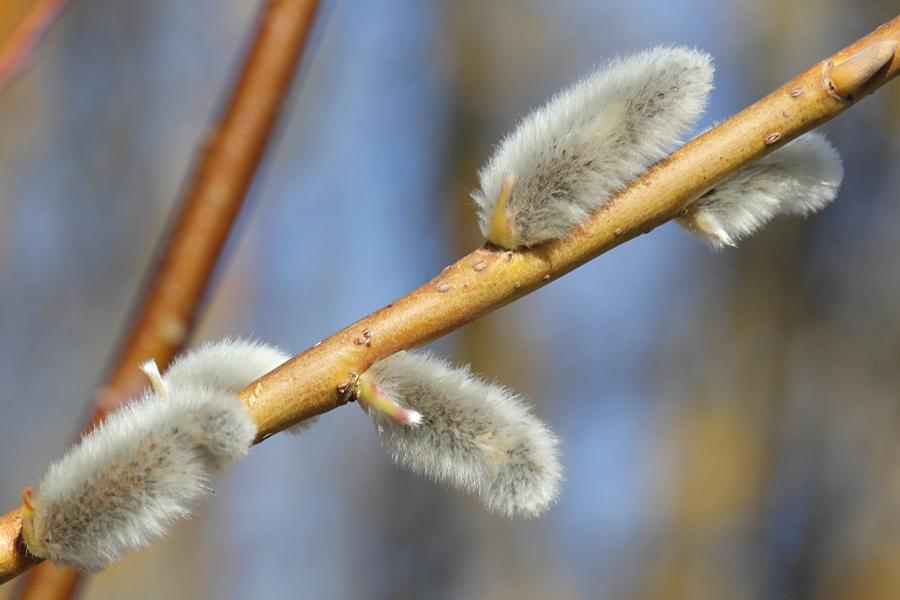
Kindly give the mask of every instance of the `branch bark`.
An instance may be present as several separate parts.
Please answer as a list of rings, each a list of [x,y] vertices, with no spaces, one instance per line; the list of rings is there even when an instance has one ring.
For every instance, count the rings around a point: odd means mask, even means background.
[[[896,17],[853,44],[812,67],[757,102],[683,146],[619,192],[572,235],[528,250],[509,252],[485,245],[457,261],[428,283],[314,346],[243,390],[239,393],[259,426],[258,442],[301,420],[333,409],[346,402],[338,388],[348,383],[352,373],[363,373],[373,362],[401,350],[420,346],[535,290],[601,254],[679,215],[690,203],[734,171],[833,117],[899,74],[900,60],[895,51],[900,40],[900,17]],[[870,60],[847,60],[861,53],[868,58],[876,45],[886,62],[873,72]],[[367,329],[371,345],[354,343]],[[829,77],[836,67],[841,74],[840,85]],[[888,57],[883,55],[885,46],[894,49]]]
[[[107,414],[141,391],[147,382],[137,365],[153,357],[162,368],[180,351],[194,323],[223,247],[238,215],[279,115],[307,40],[320,0],[269,0],[262,8],[255,36],[223,114],[207,141],[161,255],[145,286],[129,332],[125,337],[104,386],[97,395],[86,431],[102,422]],[[72,597],[82,574],[68,569],[57,569],[48,563],[31,572],[20,592],[20,597],[46,599]],[[17,510],[0,517],[0,584],[39,562],[27,556],[19,539],[20,522]]]
[[[404,349],[420,346],[537,289],[603,253],[679,215],[689,203],[736,170],[835,116],[900,73],[900,60],[895,51],[881,68],[872,71],[870,60],[853,60],[860,68],[845,66],[845,61],[874,45],[882,44],[876,54],[885,52],[883,43],[900,43],[900,17],[895,18],[851,45],[809,69],[733,117],[683,146],[626,187],[569,237],[528,250],[508,252],[486,245],[463,257],[425,285],[324,340],[238,392],[259,427],[257,443],[297,422],[333,409],[347,402],[338,389],[346,385],[355,373],[363,372],[375,361]],[[11,563],[8,553],[14,549],[13,540],[0,538],[0,576],[4,576],[3,566]],[[13,516],[0,517],[0,534],[14,530],[2,527]],[[840,66],[840,83],[831,80],[830,73]],[[371,344],[356,342],[366,338]]]

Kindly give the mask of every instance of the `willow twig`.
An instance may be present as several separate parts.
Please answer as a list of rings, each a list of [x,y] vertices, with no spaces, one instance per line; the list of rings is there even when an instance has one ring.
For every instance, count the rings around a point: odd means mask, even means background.
[[[601,254],[679,215],[690,203],[734,171],[839,114],[900,72],[900,59],[895,55],[887,57],[884,65],[873,71],[869,59],[847,63],[861,65],[853,75],[843,72],[841,88],[828,75],[836,68],[853,71],[853,67],[842,67],[848,59],[881,42],[900,42],[900,16],[838,53],[817,64],[741,112],[683,146],[619,192],[571,236],[527,250],[512,252],[486,245],[457,261],[428,283],[321,342],[238,392],[259,427],[257,443],[296,423],[346,403],[346,385],[375,361],[401,350],[420,346],[535,290]]]
[[[253,43],[246,57],[224,113],[208,139],[160,258],[149,279],[131,327],[94,405],[87,429],[94,427],[109,413],[143,388],[147,381],[137,366],[151,357],[160,365],[166,365],[180,351],[197,315],[220,254],[238,214],[276,122],[313,23],[319,0],[269,0],[263,7]],[[44,564],[30,574],[21,592],[23,598],[67,598],[73,593],[80,577],[77,572]],[[0,518],[0,583],[35,564],[15,542],[19,525],[17,510]]]
[[[896,42],[900,41],[900,17],[896,17],[862,39],[812,67],[757,102],[677,150],[620,191],[572,235],[528,250],[508,252],[486,244],[445,269],[438,277],[396,301],[340,331],[239,392],[259,427],[258,442],[297,422],[338,407],[346,401],[340,391],[352,378],[351,373],[361,373],[377,360],[401,350],[420,346],[535,290],[605,252],[678,216],[690,203],[733,172],[835,116],[900,73],[900,59],[896,54]],[[871,46],[875,46],[884,63],[873,71],[870,60],[855,60],[857,54],[872,55]],[[367,330],[367,344],[354,343]],[[841,72],[840,87],[829,75]],[[894,47],[894,54],[886,56],[882,48]]]
[[[59,17],[71,0],[36,0],[9,35],[0,48],[0,91],[4,90],[8,83],[24,71],[36,48],[42,38]]]

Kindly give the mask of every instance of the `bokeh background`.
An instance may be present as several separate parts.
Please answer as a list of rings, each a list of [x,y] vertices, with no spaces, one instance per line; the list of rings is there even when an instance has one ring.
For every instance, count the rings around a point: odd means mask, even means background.
[[[436,343],[440,351],[522,391],[561,437],[567,478],[559,505],[537,521],[506,520],[486,513],[478,503],[393,468],[355,404],[331,412],[303,436],[275,436],[217,482],[217,495],[169,538],[89,579],[83,598],[691,598],[900,598],[900,83],[893,83],[823,128],[845,158],[846,179],[836,204],[814,219],[779,221],[735,251],[712,252],[670,224],[628,243],[560,280]],[[777,0],[521,0],[387,1],[342,0],[326,3],[285,121],[259,175],[194,340],[249,334],[297,352],[424,282],[480,242],[467,192],[493,144],[524,112],[610,56],[661,43],[696,44],[717,59],[716,89],[701,128],[728,117],[809,65],[895,16],[895,0]],[[44,43],[32,69],[0,97],[0,510],[17,506],[20,491],[67,449],[125,321],[126,313],[247,39],[258,2],[231,0],[76,0]],[[8,0],[0,10],[19,11],[24,1]]]

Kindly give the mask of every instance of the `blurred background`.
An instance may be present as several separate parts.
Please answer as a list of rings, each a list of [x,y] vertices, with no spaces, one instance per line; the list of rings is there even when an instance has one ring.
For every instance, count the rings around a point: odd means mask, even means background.
[[[899,598],[900,594],[900,206],[900,83],[893,83],[823,128],[844,157],[847,176],[836,204],[813,219],[780,220],[736,250],[713,252],[670,224],[626,244],[560,280],[436,343],[441,352],[523,392],[561,437],[567,478],[559,504],[537,521],[508,520],[487,514],[478,502],[393,468],[355,404],[330,412],[303,436],[276,435],[216,483],[216,496],[167,539],[87,580],[83,598],[691,598]],[[699,46],[717,59],[716,88],[701,128],[726,118],[812,64],[896,15],[896,0],[837,1],[645,0],[459,0],[448,2],[340,0],[326,3],[280,132],[257,179],[194,341],[248,334],[297,352],[424,282],[480,242],[468,191],[475,186],[475,170],[519,116],[609,57],[664,42]],[[45,41],[32,69],[0,96],[0,510],[17,506],[20,491],[65,451],[77,430],[198,148],[243,49],[259,2],[196,0],[75,1]],[[7,18],[27,3],[4,0]]]

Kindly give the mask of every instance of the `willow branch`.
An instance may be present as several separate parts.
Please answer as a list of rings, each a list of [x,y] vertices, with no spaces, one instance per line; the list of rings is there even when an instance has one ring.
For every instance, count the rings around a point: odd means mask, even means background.
[[[319,0],[269,0],[263,7],[252,45],[246,57],[224,113],[207,141],[162,254],[146,285],[131,327],[96,402],[86,429],[94,427],[109,413],[144,387],[146,380],[137,366],[151,357],[160,365],[167,365],[182,348],[187,335],[194,323],[220,254],[239,212],[284,103],[319,4]],[[0,518],[0,583],[14,576],[39,562],[27,556],[19,540],[19,514],[14,511]],[[22,596],[42,599],[68,597],[77,583],[78,573],[68,570],[55,570],[48,564],[34,571],[24,586]]]
[[[619,192],[571,236],[529,249],[509,253],[486,244],[448,267],[432,281],[326,339],[239,392],[259,427],[258,442],[301,420],[334,409],[347,401],[341,392],[354,374],[363,372],[375,361],[399,351],[423,345],[539,288],[609,250],[678,216],[689,204],[728,175],[838,114],[897,75],[900,66],[896,45],[900,42],[900,17],[896,17],[862,39],[812,67],[736,115],[683,146]],[[871,54],[883,57],[882,65],[873,71]],[[357,343],[366,330],[367,344]],[[832,72],[841,74],[839,79],[832,79]]]
[[[257,443],[296,423],[347,403],[343,391],[355,374],[365,371],[374,361],[399,351],[423,345],[539,288],[601,254],[678,216],[691,202],[736,170],[830,119],[896,76],[900,68],[895,46],[900,40],[900,16],[838,53],[817,64],[751,106],[697,138],[657,164],[615,196],[571,236],[528,250],[509,252],[485,245],[457,261],[428,283],[321,342],[238,392],[258,426]],[[844,61],[878,44],[882,55],[888,47],[895,49],[880,68],[871,70],[871,60]],[[835,71],[841,75],[837,81],[830,76]]]
[[[8,83],[24,71],[40,41],[70,2],[70,0],[36,0],[0,47],[0,91],[4,90]]]

